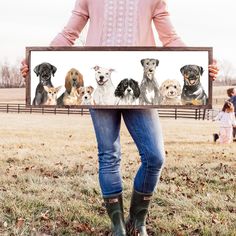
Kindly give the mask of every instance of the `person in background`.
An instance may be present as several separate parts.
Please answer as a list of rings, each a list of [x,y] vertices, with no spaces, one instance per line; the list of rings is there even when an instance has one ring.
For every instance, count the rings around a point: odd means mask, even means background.
[[[234,108],[235,118],[236,116],[236,88],[230,88],[228,89],[227,90],[227,94],[229,98],[228,102],[229,100],[232,104],[233,102]],[[236,143],[236,127],[233,127],[233,141],[235,141]]]
[[[231,102],[227,101],[224,104],[224,105],[221,112],[219,112],[217,116],[212,120],[215,121],[220,121],[220,127],[219,138],[220,144],[230,144],[232,140],[232,136],[233,126],[236,127],[236,121],[234,111],[234,106]]]
[[[125,110],[118,109],[114,110],[96,109],[90,109],[98,146],[99,170],[99,181],[107,212],[110,218],[112,225],[112,233],[117,236],[130,235],[148,236],[145,223],[151,201],[158,182],[165,157],[164,145],[161,128],[157,111],[150,109],[139,110],[137,109]],[[89,28],[85,46],[156,46],[152,26],[153,21],[163,47],[185,47],[186,45],[177,34],[171,22],[169,13],[167,9],[166,0],[108,0],[104,1],[100,0],[93,1],[87,0],[77,0],[71,17],[68,23],[61,33],[60,32],[52,42],[50,46],[72,46],[89,19]],[[133,139],[138,149],[141,160],[141,164],[135,176],[134,181],[128,220],[125,224],[124,217],[122,195],[123,190],[120,169],[121,154],[120,133],[121,117],[123,117],[125,124]],[[210,77],[214,80],[219,72],[216,63],[209,66]],[[24,60],[21,70],[23,75],[26,76],[29,69],[27,64]]]

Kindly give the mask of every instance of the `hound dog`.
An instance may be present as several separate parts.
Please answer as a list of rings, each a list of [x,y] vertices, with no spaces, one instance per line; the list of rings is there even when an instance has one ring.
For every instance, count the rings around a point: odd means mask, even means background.
[[[115,105],[116,103],[116,99],[114,94],[115,90],[115,88],[112,82],[111,78],[111,74],[114,70],[115,69],[111,69],[103,68],[99,66],[95,66],[93,69],[95,70],[95,77],[97,84],[97,86],[94,92],[93,99],[95,105]]]
[[[180,83],[176,80],[172,80],[168,79],[169,80],[166,80],[161,84],[160,89],[161,98],[162,98],[160,105],[182,105],[181,98],[180,100],[181,91],[182,91]]]
[[[77,69],[73,68],[67,72],[65,79],[65,87],[66,91],[59,97],[57,101],[57,105],[79,105],[77,104],[78,94],[77,89],[85,85],[84,84],[83,76]]]
[[[193,65],[184,65],[180,70],[184,78],[184,85],[182,91],[181,97],[183,105],[206,105],[208,100],[208,98],[201,83],[200,79],[204,71],[202,67],[201,66]]]
[[[44,104],[47,100],[48,96],[47,97],[47,92],[45,91],[44,86],[51,87],[53,87],[51,80],[51,76],[54,76],[57,70],[57,68],[49,63],[45,62],[38,65],[34,68],[34,72],[35,72],[37,77],[39,77],[39,82],[36,88],[34,100],[33,98],[33,105],[40,105]]]
[[[139,103],[138,99],[140,95],[140,89],[137,81],[136,81],[132,79],[126,79],[123,79],[118,85],[115,91],[115,96],[119,98],[117,105],[138,105]]]
[[[155,75],[156,67],[158,66],[159,62],[159,60],[146,58],[147,59],[142,59],[141,62],[142,65],[144,70],[143,77],[140,87],[140,94],[139,101],[140,105],[154,105],[159,104],[160,101],[159,86],[156,80]]]

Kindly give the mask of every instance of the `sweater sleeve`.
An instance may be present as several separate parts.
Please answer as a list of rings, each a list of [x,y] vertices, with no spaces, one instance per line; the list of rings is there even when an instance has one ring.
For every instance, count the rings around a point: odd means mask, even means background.
[[[186,46],[185,44],[177,34],[171,22],[169,13],[167,10],[166,1],[164,0],[158,0],[154,10],[153,17],[153,21],[159,36],[159,38],[162,43],[164,47],[179,46],[179,47]]]
[[[53,46],[72,46],[77,38],[78,38],[80,33],[86,24],[89,18],[88,8],[87,4],[87,0],[76,0],[75,6],[71,16],[67,24],[63,30],[63,31],[58,34],[53,40],[50,45]]]

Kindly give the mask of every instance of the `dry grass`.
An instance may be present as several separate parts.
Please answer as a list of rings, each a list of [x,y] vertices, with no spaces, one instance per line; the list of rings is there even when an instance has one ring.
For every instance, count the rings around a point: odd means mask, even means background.
[[[0,114],[0,211],[0,235],[106,235],[109,231],[109,222],[103,206],[98,183],[97,155],[96,142],[90,117],[60,115],[60,116],[51,115],[5,114]],[[149,235],[236,235],[236,214],[235,158],[236,144],[221,146],[212,142],[212,133],[218,130],[218,124],[208,121],[183,120],[161,119],[164,133],[166,156],[166,162],[157,191],[154,197],[148,221]],[[121,131],[122,155],[122,174],[124,182],[125,208],[125,215],[127,216],[133,178],[140,163],[136,148],[123,124]]]

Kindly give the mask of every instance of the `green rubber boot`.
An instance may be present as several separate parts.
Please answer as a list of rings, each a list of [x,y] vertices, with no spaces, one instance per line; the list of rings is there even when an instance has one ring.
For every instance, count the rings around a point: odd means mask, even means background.
[[[125,227],[124,218],[123,205],[122,194],[121,194],[114,196],[106,198],[105,196],[104,198],[106,209],[112,224],[112,236],[126,236],[126,231]]]
[[[133,190],[129,215],[129,217],[126,223],[126,227],[127,235],[132,236],[148,236],[146,228],[146,219],[148,212],[148,210],[152,196],[152,194],[148,194],[140,193],[134,190]]]

